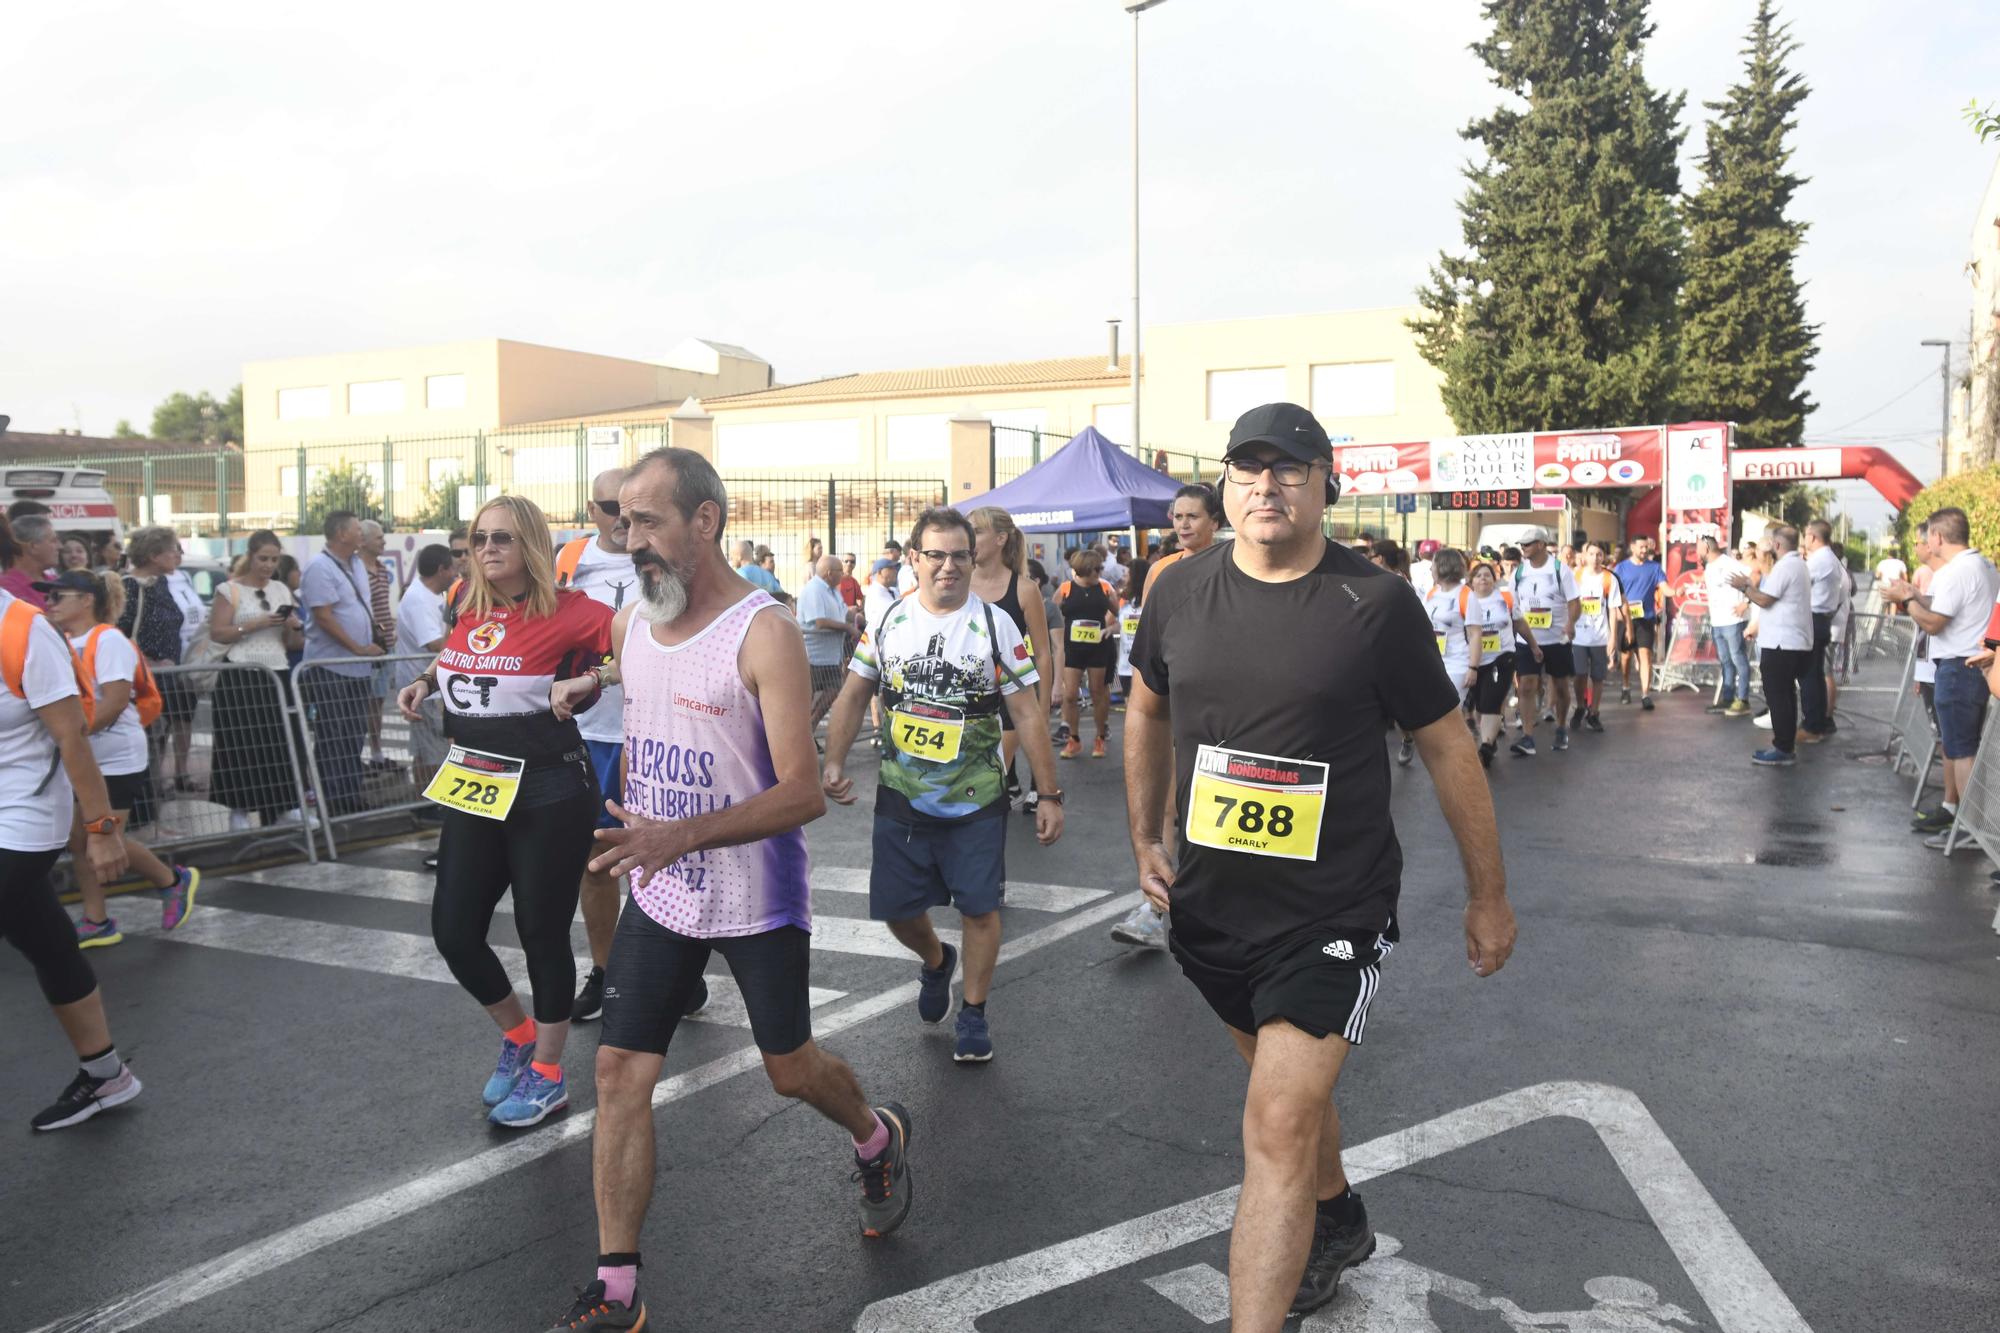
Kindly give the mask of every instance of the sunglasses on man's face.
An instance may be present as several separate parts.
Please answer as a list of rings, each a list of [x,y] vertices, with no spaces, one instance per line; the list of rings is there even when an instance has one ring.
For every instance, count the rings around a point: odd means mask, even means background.
[[[500,549],[511,547],[516,542],[516,535],[510,531],[502,530],[491,531],[479,530],[471,534],[471,544],[474,549],[480,549],[490,545]]]
[[[462,560],[466,558],[468,554],[468,548],[451,548],[450,555],[455,560]]]
[[[614,498],[613,500],[592,500],[591,503],[608,517],[617,518],[620,513],[620,502]]]

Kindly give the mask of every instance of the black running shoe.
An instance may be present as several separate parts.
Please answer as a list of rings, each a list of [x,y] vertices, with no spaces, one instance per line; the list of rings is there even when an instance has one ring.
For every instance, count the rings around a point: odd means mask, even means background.
[[[38,1131],[50,1131],[78,1124],[104,1110],[129,1102],[142,1091],[142,1085],[127,1065],[120,1068],[110,1079],[99,1080],[80,1070],[55,1102],[31,1118],[32,1128]]]
[[[601,1280],[596,1280],[576,1293],[576,1299],[566,1314],[551,1325],[547,1333],[579,1333],[583,1331],[638,1330],[648,1327],[646,1306],[635,1290],[632,1305],[607,1300],[605,1283]]]
[[[1483,767],[1490,769],[1497,749],[1497,743],[1482,743],[1479,747],[1479,757]]]
[[[1641,696],[1640,705],[1643,711],[1654,711],[1655,706],[1652,696],[1648,694]]]
[[[1322,1213],[1316,1213],[1312,1243],[1306,1267],[1290,1313],[1297,1315],[1313,1311],[1334,1298],[1340,1276],[1346,1269],[1362,1262],[1375,1252],[1375,1238],[1357,1194],[1353,1218],[1337,1224]]]
[[[862,1236],[869,1238],[883,1238],[900,1226],[909,1213],[913,1198],[907,1152],[913,1121],[907,1110],[898,1103],[890,1102],[873,1109],[890,1131],[890,1143],[878,1157],[866,1162],[856,1156],[856,1169],[850,1178],[861,1183]]]
[[[1582,726],[1587,715],[1587,709],[1585,705],[1578,704],[1573,710],[1568,726],[1568,730],[1576,730]]]
[[[1599,714],[1592,712],[1585,714],[1584,723],[1589,730],[1595,733],[1601,733],[1605,731]]]
[[[592,966],[588,971],[583,985],[573,1003],[572,1022],[584,1022],[598,1018],[602,1010],[604,983],[604,968]]]

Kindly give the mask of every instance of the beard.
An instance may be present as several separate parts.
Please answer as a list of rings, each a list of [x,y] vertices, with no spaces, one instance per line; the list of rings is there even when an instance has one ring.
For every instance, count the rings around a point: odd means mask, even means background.
[[[640,615],[650,623],[665,624],[676,620],[686,611],[690,598],[690,586],[695,573],[665,560],[648,549],[633,554],[633,564],[639,575],[642,597],[638,610]]]

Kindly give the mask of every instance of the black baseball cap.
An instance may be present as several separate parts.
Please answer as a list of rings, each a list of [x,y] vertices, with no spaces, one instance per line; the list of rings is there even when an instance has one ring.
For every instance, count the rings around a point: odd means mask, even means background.
[[[1308,410],[1295,404],[1279,402],[1260,406],[1243,413],[1233,426],[1225,452],[1225,457],[1251,444],[1268,443],[1290,457],[1303,462],[1329,462],[1332,457],[1331,443],[1322,426]]]
[[[61,590],[77,591],[95,594],[98,586],[92,575],[81,570],[67,570],[60,573],[55,579],[34,581],[30,585],[34,590],[45,595]]]

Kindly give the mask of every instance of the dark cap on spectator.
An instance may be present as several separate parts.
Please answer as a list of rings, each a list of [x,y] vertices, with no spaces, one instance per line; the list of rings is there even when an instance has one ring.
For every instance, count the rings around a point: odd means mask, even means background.
[[[1331,460],[1332,454],[1330,441],[1322,426],[1307,409],[1291,403],[1272,403],[1253,408],[1241,415],[1233,426],[1224,456],[1255,443],[1268,443],[1290,457],[1307,463]]]
[[[67,570],[59,574],[55,579],[33,581],[30,586],[36,591],[45,595],[60,590],[78,591],[93,594],[97,591],[96,581],[89,573],[79,570]]]

